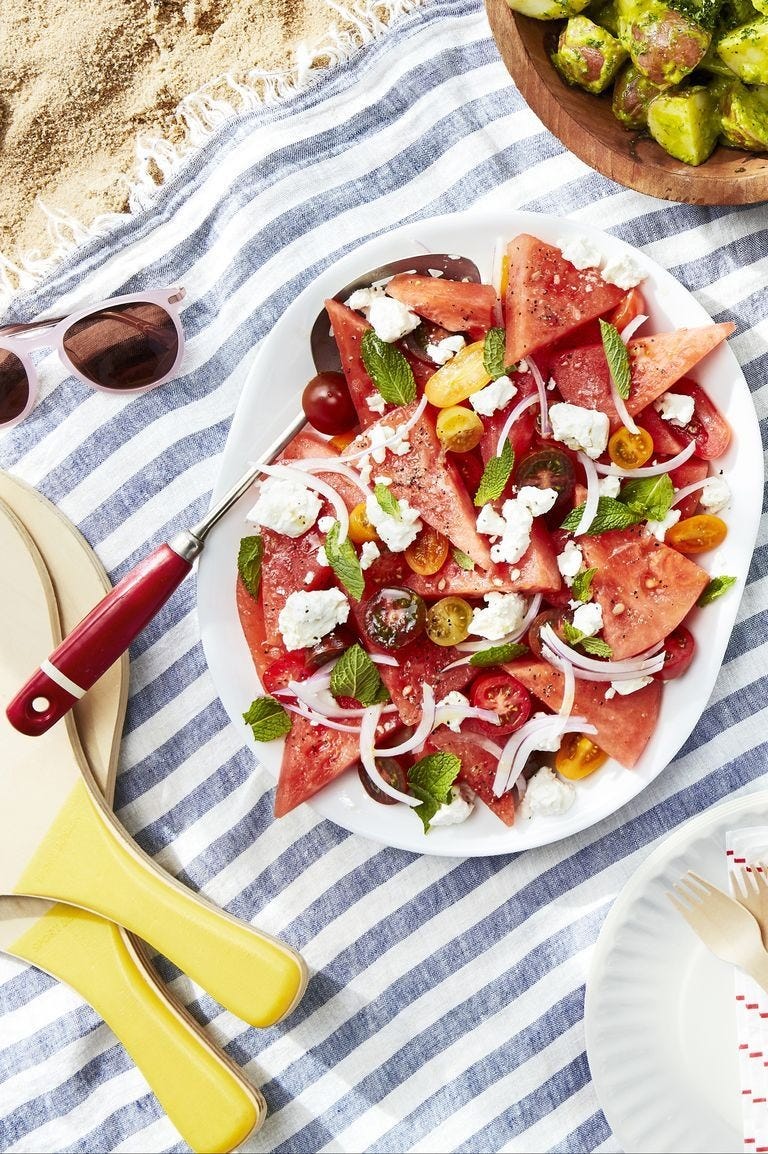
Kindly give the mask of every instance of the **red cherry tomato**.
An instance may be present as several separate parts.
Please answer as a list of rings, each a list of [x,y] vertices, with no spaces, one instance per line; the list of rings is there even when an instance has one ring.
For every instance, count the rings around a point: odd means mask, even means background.
[[[529,718],[532,708],[532,699],[527,689],[511,675],[503,672],[492,672],[479,677],[472,685],[470,691],[470,701],[473,706],[494,711],[499,715],[501,724],[497,726],[485,721],[477,723],[490,736],[508,735],[520,728]]]
[[[287,688],[289,681],[302,681],[311,676],[312,672],[306,661],[307,654],[306,650],[302,649],[288,653],[272,662],[265,670],[262,679],[263,687],[268,694],[273,694],[278,690]]]
[[[664,652],[664,665],[661,671],[656,674],[657,679],[664,681],[673,680],[685,673],[691,664],[695,651],[695,642],[689,630],[683,626],[679,626],[666,637]]]
[[[376,758],[376,766],[381,774],[389,784],[401,792],[406,793],[408,789],[407,775],[405,770],[398,760],[388,757]],[[364,789],[373,800],[385,805],[398,804],[397,799],[392,797],[379,788],[369,776],[361,763],[358,768],[358,773]]]
[[[335,372],[321,372],[309,381],[304,390],[302,397],[302,405],[308,421],[320,432],[331,435],[339,435],[357,426],[358,418],[343,374]]]
[[[541,628],[548,623],[560,635],[562,625],[563,613],[561,609],[551,608],[540,612],[534,619],[529,628],[527,639],[530,650],[537,658],[542,659]]]
[[[644,298],[640,290],[635,287],[630,290],[624,298],[608,317],[608,321],[616,327],[620,332],[633,320],[638,316],[647,312]]]

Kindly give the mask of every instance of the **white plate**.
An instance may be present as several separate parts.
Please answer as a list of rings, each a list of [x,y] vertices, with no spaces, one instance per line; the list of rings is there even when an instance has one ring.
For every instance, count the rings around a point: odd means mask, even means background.
[[[692,627],[694,634],[706,627],[706,640],[685,677],[666,685],[659,724],[638,766],[630,772],[612,761],[578,786],[576,803],[563,816],[537,818],[509,829],[481,804],[463,825],[432,830],[424,837],[419,819],[403,806],[382,807],[367,797],[354,773],[343,774],[310,802],[315,811],[351,831],[393,846],[417,852],[449,856],[479,856],[507,853],[546,844],[587,828],[629,801],[660,773],[692,731],[712,691],[734,621],[756,537],[762,501],[762,451],[756,416],[747,384],[730,349],[721,346],[695,375],[739,434],[727,454],[718,462],[733,489],[728,535],[723,545],[703,558],[712,573],[738,576],[739,589],[714,603]],[[671,275],[629,245],[585,225],[527,213],[489,211],[438,218],[401,228],[358,248],[321,275],[290,306],[263,343],[249,375],[232,424],[213,498],[218,499],[297,416],[302,388],[314,373],[308,336],[324,300],[363,272],[390,261],[428,251],[458,253],[475,260],[485,280],[490,280],[496,242],[526,231],[554,244],[562,237],[587,236],[607,255],[632,254],[647,274],[645,285],[651,320],[650,331],[709,324],[710,316]],[[260,690],[238,620],[235,599],[235,561],[239,541],[246,531],[243,516],[253,499],[246,495],[216,530],[204,552],[199,571],[198,607],[204,649],[219,695],[231,719],[260,762],[277,778],[282,750],[280,741],[256,746],[241,717]]]
[[[686,823],[657,848],[625,885],[605,922],[594,953],[587,986],[585,1020],[588,1060],[599,1101],[617,1140],[628,1154],[707,1152],[718,1154],[743,1150],[737,1055],[733,968],[713,956],[670,904],[665,894],[690,868],[721,888],[727,889],[725,838],[726,830],[768,823],[768,790],[723,803]]]

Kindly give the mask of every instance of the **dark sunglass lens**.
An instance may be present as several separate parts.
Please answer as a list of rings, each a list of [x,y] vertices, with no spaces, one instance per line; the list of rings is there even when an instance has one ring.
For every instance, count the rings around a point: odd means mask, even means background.
[[[0,349],[0,424],[4,424],[14,420],[22,414],[29,400],[29,384],[25,367],[21,360],[13,353],[5,349]]]
[[[146,302],[113,306],[75,322],[65,333],[63,343],[66,353],[81,374],[96,384],[119,391],[138,389],[157,382],[169,373],[177,356],[179,345],[177,332],[172,318],[162,306]]]

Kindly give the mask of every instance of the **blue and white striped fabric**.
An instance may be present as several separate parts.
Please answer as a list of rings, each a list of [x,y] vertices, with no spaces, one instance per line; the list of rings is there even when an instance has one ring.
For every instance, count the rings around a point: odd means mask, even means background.
[[[117,799],[119,817],[162,865],[227,909],[286,939],[304,953],[314,975],[302,1004],[287,1024],[263,1033],[247,1028],[167,966],[162,973],[266,1095],[271,1117],[248,1148],[257,1151],[617,1151],[596,1099],[585,1055],[582,1002],[591,949],[615,894],[653,844],[686,818],[728,795],[758,786],[767,762],[768,540],[763,528],[727,659],[702,721],[674,764],[632,805],[576,838],[514,858],[440,860],[379,847],[318,819],[307,806],[277,824],[272,817],[273,782],[244,749],[217,698],[200,646],[193,580],[181,589],[136,645]],[[764,289],[768,260],[768,208],[694,208],[647,199],[601,178],[567,153],[527,109],[498,58],[479,0],[431,0],[403,15],[350,61],[279,104],[259,107],[223,125],[148,208],[86,245],[8,314],[15,319],[149,286],[183,283],[187,290],[183,319],[189,342],[184,371],[176,383],[124,402],[72,382],[52,357],[43,362],[43,397],[29,419],[0,438],[0,465],[37,486],[80,526],[116,579],[147,550],[205,511],[234,408],[257,344],[307,282],[342,252],[402,221],[487,203],[560,214],[600,226],[639,246],[686,284],[715,319],[738,322],[732,345],[744,368],[765,430],[768,339]],[[0,1146],[3,1150],[158,1151],[185,1148],[113,1035],[73,993],[35,971],[2,958],[0,965]]]

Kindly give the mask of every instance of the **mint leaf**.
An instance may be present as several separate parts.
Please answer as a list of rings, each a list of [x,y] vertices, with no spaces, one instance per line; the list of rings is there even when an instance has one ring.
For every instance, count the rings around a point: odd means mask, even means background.
[[[600,318],[600,328],[603,346],[611,377],[619,395],[625,401],[629,398],[631,385],[631,373],[628,349],[615,326]]]
[[[597,514],[585,535],[597,535],[604,532],[619,529],[623,529],[635,524],[643,518],[631,510],[622,502],[613,498],[603,496],[599,498]],[[585,506],[583,504],[571,511],[562,524],[561,528],[572,531],[577,528],[581,520]]]
[[[388,486],[380,483],[376,483],[374,489],[374,495],[379,505],[386,514],[401,520],[401,511],[397,500]]]
[[[471,571],[475,569],[475,564],[471,557],[456,547],[453,547],[451,551],[453,559],[460,568],[466,571]]]
[[[292,729],[292,721],[289,714],[280,703],[270,696],[264,696],[253,701],[247,712],[243,714],[243,719],[252,729],[254,739],[261,742],[267,742],[285,736]]]
[[[483,349],[483,362],[486,372],[490,375],[492,380],[496,380],[507,372],[507,368],[505,364],[506,336],[504,329],[500,328],[492,328],[485,334]]]
[[[246,588],[253,598],[257,598],[260,590],[262,561],[264,550],[263,538],[259,535],[246,536],[241,540],[238,552],[237,562],[238,572]]]
[[[327,535],[324,547],[328,562],[339,580],[353,599],[359,601],[363,595],[365,584],[358,556],[348,537],[341,545],[338,540],[340,529],[340,523],[336,520]]]
[[[567,621],[563,621],[562,626],[563,636],[566,643],[572,647],[577,646],[583,637],[583,633]]]
[[[641,519],[660,521],[664,519],[669,511],[675,498],[675,490],[669,475],[665,473],[658,476],[631,480],[625,483],[621,491],[619,500]]]
[[[335,663],[331,672],[330,689],[335,698],[348,697],[358,700],[363,707],[389,702],[389,694],[382,682],[377,667],[360,644],[356,643],[343,653]]]
[[[592,597],[591,586],[593,579],[597,572],[597,568],[591,568],[582,571],[574,577],[571,588],[571,592],[574,600],[578,600],[585,603],[589,601]]]
[[[710,580],[708,584],[704,589],[697,601],[698,607],[704,607],[710,604],[729,590],[737,582],[737,578],[732,576],[719,576]]]
[[[601,638],[595,637],[582,637],[579,643],[584,651],[598,657],[610,659],[613,652],[611,646]]]
[[[475,652],[470,659],[469,664],[474,667],[484,668],[508,662],[528,652],[527,646],[513,642],[509,642],[503,645],[495,646]]]
[[[412,766],[408,772],[409,792],[422,803],[414,809],[423,822],[425,834],[429,830],[431,821],[441,806],[448,801],[450,790],[461,768],[461,761],[456,755],[445,752],[437,752],[427,756]]]
[[[406,405],[416,399],[416,385],[412,370],[405,356],[394,346],[384,341],[371,329],[364,333],[361,343],[361,351],[363,362],[368,373],[377,389],[387,402],[397,405]]]
[[[480,484],[474,499],[475,506],[481,506],[500,497],[511,475],[514,465],[515,456],[510,441],[506,440],[500,455],[492,458],[487,463]]]

